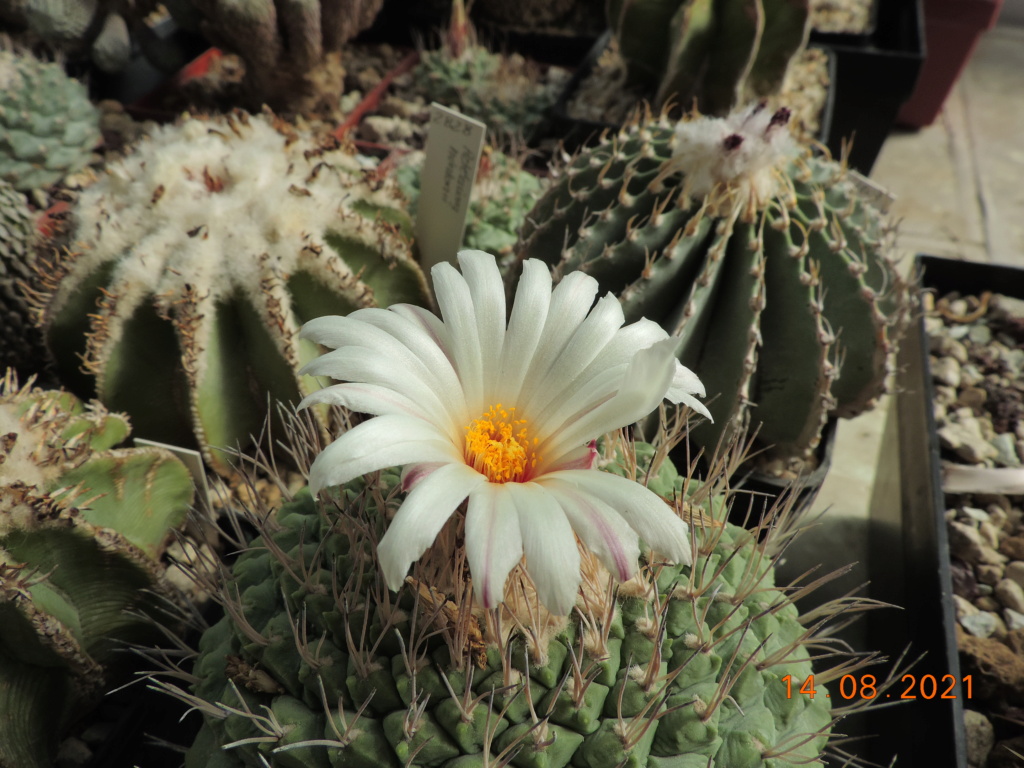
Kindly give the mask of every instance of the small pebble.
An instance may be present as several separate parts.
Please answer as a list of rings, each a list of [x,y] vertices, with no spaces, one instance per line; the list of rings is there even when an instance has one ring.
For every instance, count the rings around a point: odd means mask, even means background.
[[[961,387],[974,387],[980,384],[984,379],[983,375],[976,365],[969,363],[961,366]]]
[[[959,362],[954,358],[950,356],[945,356],[934,361],[932,365],[932,376],[942,383],[955,389],[960,386],[961,380],[961,367]]]
[[[1002,566],[997,565],[982,564],[975,566],[975,574],[978,582],[987,585],[995,585],[1004,575]]]
[[[997,600],[1005,607],[1011,609],[1020,613],[1024,613],[1024,588],[1019,584],[1005,577],[997,583],[994,588],[994,594]]]
[[[1004,572],[1004,577],[1015,582],[1023,588],[1024,588],[1024,561],[1012,561],[1006,565]]]
[[[1019,612],[1009,608],[1003,610],[1003,616],[1005,625],[1009,631],[1014,631],[1020,629],[1024,629],[1024,613]]]
[[[1021,467],[1021,461],[1017,451],[1017,442],[1012,434],[1006,433],[998,434],[989,441],[995,450],[997,455],[993,457],[995,462],[998,466],[1011,467]]]
[[[990,596],[982,596],[975,599],[974,604],[979,611],[994,612],[1004,609],[998,600]]]
[[[971,710],[964,710],[964,719],[966,742],[967,761],[970,768],[980,768],[986,763],[994,745],[994,727],[984,714]]]
[[[992,338],[992,333],[987,324],[982,323],[978,323],[970,326],[967,336],[973,342],[980,345],[988,344]]]
[[[983,539],[988,545],[994,549],[998,549],[1000,542],[1000,530],[989,521],[982,521],[979,525],[979,531]]]
[[[979,609],[969,601],[958,594],[954,594],[953,599],[956,617],[959,622],[965,617],[971,616],[979,613]]]
[[[994,584],[982,583],[978,583],[976,586],[976,592],[978,596],[991,596],[994,592]],[[998,575],[996,580],[998,582]]]
[[[978,523],[990,521],[990,515],[988,511],[980,509],[976,507],[966,506],[962,506],[959,510],[960,516],[965,519],[969,519]]]
[[[987,391],[979,387],[970,386],[962,389],[958,395],[957,404],[971,408],[974,410],[980,409],[988,399]]]
[[[959,621],[961,625],[971,634],[977,637],[991,637],[996,630],[998,618],[994,613],[988,612],[978,612],[978,613],[963,616]]]

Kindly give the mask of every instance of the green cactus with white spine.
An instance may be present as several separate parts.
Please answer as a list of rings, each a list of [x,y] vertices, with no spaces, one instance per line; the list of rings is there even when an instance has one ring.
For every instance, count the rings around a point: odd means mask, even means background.
[[[178,125],[161,127],[81,194],[73,208],[68,252],[55,264],[40,267],[40,322],[63,379],[78,392],[95,392],[108,407],[128,412],[139,436],[201,449],[211,468],[230,473],[228,462],[217,449],[244,446],[261,430],[269,399],[296,402],[318,384],[296,371],[318,353],[316,346],[296,338],[300,324],[320,315],[400,302],[430,303],[425,277],[410,254],[409,221],[394,182],[377,178],[372,168],[349,147],[308,134],[272,117],[237,114],[218,119],[187,118]]]
[[[60,64],[41,61],[27,53],[0,49],[0,180],[8,182],[20,191],[49,187],[69,173],[79,170],[88,163],[92,152],[101,139],[99,128],[99,110],[89,101],[85,86],[66,75]]]
[[[802,619],[787,590],[774,587],[772,550],[781,529],[766,519],[759,533],[725,523],[727,501],[720,488],[682,476],[648,444],[606,442],[597,466],[646,483],[692,521],[694,566],[665,566],[648,552],[638,576],[616,588],[595,557],[584,557],[584,580],[574,613],[568,618],[552,616],[539,606],[520,567],[512,572],[503,607],[488,613],[474,605],[463,555],[430,557],[417,565],[398,594],[388,592],[375,562],[375,545],[391,512],[400,504],[399,471],[376,472],[331,492],[330,502],[315,503],[305,490],[277,510],[255,509],[250,517],[260,536],[246,546],[219,592],[226,616],[203,633],[186,690],[177,680],[161,682],[161,687],[203,713],[204,726],[186,757],[185,768],[239,768],[243,766],[483,768],[510,764],[523,768],[703,767],[750,766],[781,768],[818,762],[826,749],[832,724],[850,708],[834,707],[823,686],[875,659],[840,660],[831,669],[813,668],[808,651],[826,630],[819,617],[857,607],[845,601],[820,609],[815,620]],[[813,672],[817,696],[795,693]]]
[[[41,336],[32,321],[32,304],[23,293],[22,285],[31,282],[32,273],[31,264],[38,239],[35,218],[23,195],[6,182],[0,180],[0,371],[11,367],[24,377],[41,371],[46,365],[46,355]]]
[[[776,93],[781,86],[790,60],[805,46],[809,32],[809,0],[607,0],[607,18],[626,63],[630,80],[656,93],[653,103],[658,108],[673,102],[687,109],[695,99],[698,109],[708,114],[723,115],[735,107]]]
[[[701,425],[690,432],[690,441],[712,453],[721,435],[759,426],[759,438],[781,461],[810,459],[828,416],[851,417],[872,407],[884,391],[896,344],[907,323],[913,298],[892,260],[890,230],[878,212],[860,197],[843,164],[816,155],[787,137],[785,109],[773,114],[755,105],[726,119],[696,117],[677,123],[662,117],[639,120],[581,152],[556,171],[558,179],[527,217],[517,252],[521,258],[543,258],[560,274],[582,269],[621,298],[627,321],[648,316],[678,338],[678,354],[685,366],[701,371],[715,423]]]
[[[0,767],[5,768],[48,768],[53,765],[59,733],[113,682],[126,659],[122,651],[126,643],[155,641],[153,620],[162,609],[162,601],[180,595],[168,582],[161,558],[174,530],[184,523],[192,498],[192,479],[184,465],[168,452],[153,448],[116,449],[129,433],[128,419],[94,404],[87,407],[70,393],[18,386],[10,369],[0,383],[0,571]]]

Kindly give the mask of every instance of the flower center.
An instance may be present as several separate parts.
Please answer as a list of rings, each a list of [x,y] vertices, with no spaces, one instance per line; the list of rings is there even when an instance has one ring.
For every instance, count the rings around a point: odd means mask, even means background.
[[[479,418],[466,427],[465,457],[467,464],[496,483],[522,482],[536,465],[537,459],[533,450],[538,441],[536,437],[530,440],[525,419],[515,419],[515,408],[505,409],[500,403],[493,406]]]

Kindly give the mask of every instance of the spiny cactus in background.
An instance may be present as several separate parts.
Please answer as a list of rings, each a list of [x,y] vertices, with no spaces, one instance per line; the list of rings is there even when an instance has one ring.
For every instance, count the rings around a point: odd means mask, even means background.
[[[228,472],[227,462],[214,448],[244,446],[262,427],[269,399],[296,402],[316,383],[300,379],[295,371],[318,354],[315,344],[297,339],[298,326],[311,318],[379,304],[430,302],[425,277],[410,256],[407,218],[394,182],[378,179],[351,148],[309,135],[271,117],[240,114],[220,119],[188,118],[176,125],[161,127],[81,194],[72,211],[71,248],[54,263],[40,266],[39,320],[63,380],[80,392],[96,391],[107,407],[128,412],[138,435],[174,444],[200,447],[211,467]]]
[[[512,157],[492,148],[485,148],[473,186],[464,241],[464,248],[483,250],[502,258],[510,254],[517,241],[517,235],[527,213],[544,188],[547,181],[527,171]],[[395,175],[403,193],[409,201],[410,214],[415,215],[420,189],[420,180],[424,156],[424,152],[414,152],[403,157]]]
[[[490,52],[481,45],[469,44],[457,55],[444,46],[435,50],[422,52],[420,63],[414,71],[415,82],[427,101],[434,101],[455,108],[469,116],[482,121],[501,139],[528,137],[557,97],[556,86],[545,82],[539,66],[517,54],[505,55]]]
[[[884,390],[895,346],[904,329],[913,299],[891,259],[890,231],[875,209],[861,199],[843,164],[816,155],[787,136],[785,109],[773,114],[755,105],[726,119],[696,117],[677,123],[663,118],[638,120],[567,161],[554,184],[527,217],[518,249],[519,257],[545,259],[560,274],[582,269],[621,298],[627,321],[647,316],[678,337],[678,354],[684,365],[701,373],[715,421],[690,431],[690,442],[712,451],[723,433],[759,426],[759,438],[780,461],[810,459],[828,415],[851,417],[873,406]]]
[[[734,108],[778,92],[790,61],[805,46],[809,30],[809,0],[607,0],[607,18],[626,63],[630,80],[656,93],[653,103],[658,109],[672,102],[688,109],[696,98],[696,107],[706,114],[724,115]]]
[[[821,642],[830,616],[862,607],[844,599],[801,618],[793,600],[814,588],[802,585],[793,592],[773,586],[773,551],[787,539],[781,516],[750,532],[724,522],[728,504],[720,486],[682,477],[651,445],[607,439],[598,460],[605,470],[646,482],[692,524],[693,566],[669,566],[648,550],[637,576],[618,587],[592,554],[582,548],[584,580],[571,616],[553,616],[541,607],[521,563],[510,575],[503,605],[486,612],[474,602],[457,521],[448,527],[396,595],[387,590],[376,561],[376,544],[401,495],[398,471],[376,472],[332,491],[331,502],[317,504],[304,490],[276,511],[253,509],[250,518],[260,535],[246,547],[218,591],[226,616],[203,633],[186,690],[173,680],[159,685],[204,714],[204,726],[185,759],[186,768],[257,766],[484,768],[488,766],[585,767],[747,766],[785,768],[818,762],[827,746],[832,725],[851,708],[834,707],[823,686],[875,659],[831,656],[830,667],[812,666],[808,649]],[[795,693],[813,672],[816,697]]]
[[[67,75],[59,64],[40,61],[29,54],[0,49],[0,178],[22,192],[50,186],[69,173],[79,170],[88,163],[93,149],[100,141],[99,112],[89,100],[85,87]]]
[[[245,63],[245,80],[251,94],[272,104],[302,84],[303,76],[323,61],[325,53],[339,50],[345,43],[372,24],[383,4],[382,0],[192,0],[202,17],[200,28],[214,44],[239,55]]]
[[[37,236],[34,218],[23,195],[6,182],[0,180],[0,369],[14,368],[21,375],[37,374],[45,365],[46,355],[39,332],[32,322],[32,309],[21,288],[21,284],[30,282],[32,273],[30,263]]]
[[[155,0],[0,0],[0,18],[8,23],[19,39],[30,45],[40,41],[50,50],[68,59],[88,59],[98,68],[107,72],[119,72],[130,62],[132,53],[131,27],[139,28],[143,18],[157,7]]]
[[[124,643],[154,640],[152,619],[176,592],[166,581],[161,558],[175,528],[182,526],[192,500],[192,481],[187,468],[170,453],[156,449],[115,449],[129,434],[129,423],[123,415],[109,413],[97,404],[85,406],[70,393],[18,386],[10,370],[0,382],[0,559],[0,765],[4,768],[51,768],[61,730],[112,683],[125,662]]]

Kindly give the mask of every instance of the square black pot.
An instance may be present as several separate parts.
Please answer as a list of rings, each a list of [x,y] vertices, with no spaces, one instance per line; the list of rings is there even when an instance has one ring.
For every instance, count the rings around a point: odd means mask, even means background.
[[[869,174],[902,106],[914,89],[925,55],[922,7],[921,0],[879,0],[877,24],[873,34],[862,37],[837,35],[823,45],[835,54],[836,74],[833,84],[835,102],[830,129],[825,143],[836,158],[840,157],[844,142],[852,140],[848,165],[864,174]]]
[[[951,675],[957,684],[954,699],[919,699],[891,710],[892,732],[902,735],[892,745],[898,749],[899,765],[945,768],[967,768],[964,710],[966,702],[959,662],[945,512],[946,506],[940,480],[940,453],[933,412],[934,392],[929,362],[929,342],[920,316],[899,348],[896,411],[899,430],[899,504],[872,504],[873,537],[871,549],[872,596],[904,607],[905,620],[875,626],[870,643],[891,655],[910,642],[912,657],[926,651],[926,657],[910,671],[918,682],[925,674]],[[1024,298],[1024,269],[919,255],[915,263],[921,292],[978,294],[993,289],[1010,296]]]

